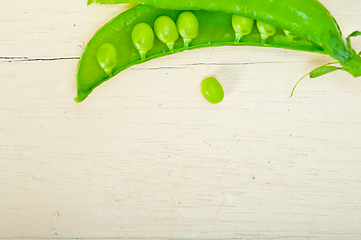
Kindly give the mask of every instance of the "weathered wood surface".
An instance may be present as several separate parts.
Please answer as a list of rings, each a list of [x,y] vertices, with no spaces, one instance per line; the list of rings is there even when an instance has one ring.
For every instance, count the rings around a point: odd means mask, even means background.
[[[86,1],[19,1],[2,1],[0,13],[0,239],[272,239],[361,239],[361,81],[343,72],[336,72],[317,79],[304,79],[297,88],[293,98],[288,97],[292,87],[303,74],[331,60],[328,56],[276,49],[248,47],[224,47],[195,50],[162,58],[130,68],[99,87],[83,102],[78,104],[73,101],[76,92],[75,76],[78,59],[86,43],[99,27],[126,8],[122,6],[86,6]],[[345,35],[361,28],[361,2],[357,0],[340,1],[322,0],[340,24]],[[217,105],[208,104],[203,98],[199,88],[201,80],[210,75],[217,77],[225,88],[225,100]],[[361,39],[354,38],[353,46],[361,51]]]

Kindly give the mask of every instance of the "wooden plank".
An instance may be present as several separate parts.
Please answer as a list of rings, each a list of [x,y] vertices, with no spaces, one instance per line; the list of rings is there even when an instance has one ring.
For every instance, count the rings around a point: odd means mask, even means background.
[[[289,94],[297,80],[307,72],[331,60],[328,56],[283,50],[248,47],[225,47],[201,49],[165,57],[130,68],[100,86],[83,102],[78,104],[73,101],[76,92],[75,79],[77,62],[87,41],[100,26],[126,8],[125,6],[87,6],[85,1],[44,2],[40,0],[29,1],[19,0],[3,4],[0,16],[0,204],[0,239],[277,239],[361,239],[361,112],[359,107],[361,100],[361,81],[343,72],[336,72],[317,79],[304,79],[297,88],[293,99]],[[360,28],[360,1],[354,0],[345,1],[321,0],[337,20],[346,35]],[[211,75],[217,77],[225,89],[225,99],[220,104],[212,105],[203,100],[199,89],[202,79]],[[361,50],[361,40],[356,38],[352,40],[356,49]]]

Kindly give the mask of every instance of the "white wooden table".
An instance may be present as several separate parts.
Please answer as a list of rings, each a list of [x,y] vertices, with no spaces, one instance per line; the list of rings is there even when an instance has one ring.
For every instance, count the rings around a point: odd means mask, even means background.
[[[223,47],[194,50],[161,58],[127,69],[99,87],[82,103],[75,103],[73,99],[76,93],[75,77],[78,60],[87,42],[97,29],[126,8],[121,6],[86,5],[86,1],[1,0],[0,17],[0,239],[277,239],[361,239],[361,78],[354,78],[345,72],[337,72],[315,79],[305,78],[296,89],[294,98],[288,96],[300,76],[319,66],[332,60],[328,56],[286,50],[250,47]],[[361,30],[361,0],[322,0],[341,26],[345,36],[355,30]],[[204,100],[200,91],[200,82],[207,76],[216,76],[225,89],[225,98],[220,104],[212,105]],[[353,47],[361,51],[361,38],[353,38]]]

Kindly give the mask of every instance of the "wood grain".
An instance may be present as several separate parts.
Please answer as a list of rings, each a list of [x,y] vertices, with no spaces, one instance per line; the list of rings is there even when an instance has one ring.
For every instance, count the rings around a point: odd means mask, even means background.
[[[0,20],[0,239],[297,239],[361,239],[361,81],[343,72],[337,72],[315,79],[304,79],[296,89],[294,97],[288,97],[292,88],[301,75],[331,60],[326,56],[285,50],[249,47],[222,47],[201,49],[165,57],[130,68],[98,87],[84,102],[78,104],[73,101],[76,92],[75,75],[78,60],[86,43],[97,29],[127,7],[86,5],[86,1],[66,1],[19,0],[2,3]],[[361,2],[357,0],[340,1],[321,0],[339,23],[345,35],[361,28]],[[225,99],[220,104],[211,105],[201,97],[200,83],[204,77],[216,76],[225,88]],[[352,40],[355,49],[361,50],[361,40],[356,38]]]

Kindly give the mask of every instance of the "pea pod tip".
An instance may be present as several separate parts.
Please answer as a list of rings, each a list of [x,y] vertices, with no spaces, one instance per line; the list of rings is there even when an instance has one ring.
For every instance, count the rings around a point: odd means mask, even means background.
[[[74,96],[74,101],[77,103],[79,103],[85,100],[87,96],[88,95],[81,94],[77,94],[75,98]]]

